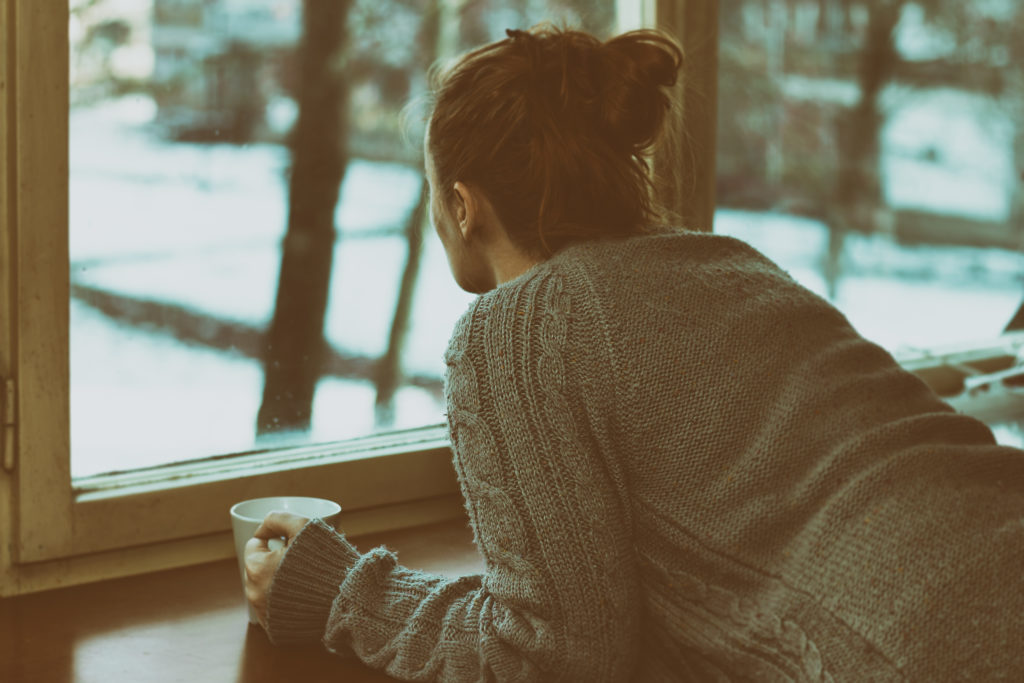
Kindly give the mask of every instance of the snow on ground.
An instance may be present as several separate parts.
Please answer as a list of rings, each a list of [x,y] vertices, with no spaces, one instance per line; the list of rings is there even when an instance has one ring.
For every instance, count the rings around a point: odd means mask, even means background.
[[[124,295],[178,305],[229,320],[264,326],[272,316],[280,256],[279,243],[286,227],[286,153],[277,146],[166,144],[145,130],[153,112],[141,98],[125,98],[106,106],[73,111],[71,119],[70,249],[74,281]],[[72,417],[72,470],[75,477],[253,448],[255,418],[262,390],[262,375],[257,361],[178,342],[162,334],[114,322],[76,301],[71,309]],[[404,239],[392,233],[403,226],[420,190],[420,174],[402,166],[354,162],[347,171],[336,218],[342,236],[336,247],[326,328],[330,344],[347,352],[380,357],[385,350],[406,252]],[[472,298],[453,283],[440,242],[428,234],[410,323],[409,342],[403,365],[407,371],[443,375],[443,351],[452,327]],[[318,442],[372,434],[374,388],[369,383],[325,377],[317,388],[310,439]],[[443,422],[443,409],[427,391],[406,386],[396,394],[395,429]]]
[[[892,87],[903,94],[891,96],[882,133],[881,178],[887,204],[895,208],[918,209],[1005,223],[1010,217],[1013,186],[1017,176],[1012,150],[1015,128],[1009,116],[992,97],[947,88],[909,89]]]
[[[272,314],[281,239],[285,225],[287,155],[279,147],[178,144],[163,143],[144,128],[152,113],[143,100],[127,98],[108,106],[71,112],[71,255],[73,280],[126,295],[183,306],[226,319],[263,326]],[[251,449],[263,381],[258,362],[235,355],[185,344],[153,331],[117,323],[79,302],[71,302],[72,474],[79,476]],[[1020,254],[998,250],[900,247],[880,237],[849,237],[837,303],[861,333],[893,350],[980,339],[997,335],[1020,303],[1024,262]],[[402,167],[355,161],[347,173],[337,216],[341,236],[336,247],[326,332],[330,343],[341,350],[374,356],[384,352],[405,255],[404,240],[392,231],[401,228],[421,187],[418,172]],[[442,376],[443,351],[453,325],[473,298],[454,285],[439,240],[428,234],[414,302],[404,368]],[[719,210],[715,230],[750,242],[816,293],[824,294],[821,264],[828,236],[822,223],[790,216]],[[357,437],[373,432],[373,386],[366,382],[324,378],[317,387],[311,441]],[[396,429],[442,422],[444,409],[423,389],[403,388],[396,399]]]
[[[889,82],[881,91],[878,104],[885,117],[880,136],[880,182],[887,205],[894,209],[912,209],[953,215],[983,221],[1006,222],[1010,217],[1014,186],[1019,180],[1013,153],[1016,125],[1007,104],[989,95],[948,88],[924,88]],[[848,108],[856,105],[860,97],[859,84],[849,79],[814,78],[788,73],[778,84],[787,99],[830,103]]]
[[[257,362],[229,354],[180,343],[170,337],[120,325],[82,303],[71,300],[71,419],[72,473],[74,477],[252,449],[256,414],[262,391],[262,370]]]
[[[846,240],[842,262],[845,272],[839,282],[835,304],[862,335],[894,351],[981,340],[999,335],[1024,298],[1024,255],[1004,250],[945,247],[904,247],[893,243],[885,236],[849,235]],[[766,254],[804,286],[823,297],[827,295],[822,265],[827,245],[827,229],[818,221],[779,214],[764,214],[727,210],[716,211],[715,232],[740,238]]]

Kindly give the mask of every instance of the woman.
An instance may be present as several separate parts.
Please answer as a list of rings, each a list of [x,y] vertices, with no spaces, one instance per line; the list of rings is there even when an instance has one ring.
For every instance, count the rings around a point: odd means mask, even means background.
[[[457,325],[446,353],[446,400],[455,465],[486,573],[452,580],[407,570],[384,548],[362,554],[322,522],[272,513],[249,544],[249,595],[274,643],[316,640],[402,679],[431,681],[1024,680],[1024,452],[996,445],[984,424],[956,413],[882,349],[860,338],[840,313],[747,245],[729,237],[661,228],[643,158],[661,131],[683,55],[671,40],[656,32],[632,32],[603,43],[583,33],[546,29],[519,32],[467,55],[437,79],[426,147],[433,221],[459,286],[479,294]],[[271,551],[266,539],[287,536],[287,550]]]

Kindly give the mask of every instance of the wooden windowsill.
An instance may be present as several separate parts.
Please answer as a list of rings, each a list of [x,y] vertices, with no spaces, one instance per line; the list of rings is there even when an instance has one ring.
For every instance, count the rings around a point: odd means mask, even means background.
[[[324,681],[386,681],[392,679],[355,661],[330,655],[320,645],[280,648],[271,645],[260,627],[249,625],[236,562],[232,559],[172,570],[9,598],[0,599],[0,681],[63,683],[69,681],[195,682]],[[483,565],[465,518],[447,522],[358,537],[351,540],[363,552],[382,544],[393,550],[405,566],[450,576],[481,572]]]

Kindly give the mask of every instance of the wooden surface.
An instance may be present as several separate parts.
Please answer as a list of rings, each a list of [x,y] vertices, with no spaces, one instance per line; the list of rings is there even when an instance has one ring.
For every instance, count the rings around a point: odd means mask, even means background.
[[[318,645],[278,648],[270,644],[260,626],[249,626],[235,559],[197,566],[0,600],[0,681],[7,683],[121,682],[249,682],[387,681],[392,679],[353,660],[329,654]],[[352,539],[361,552],[383,544],[397,553],[402,565],[451,576],[482,571],[482,560],[473,545],[467,521],[461,520]]]

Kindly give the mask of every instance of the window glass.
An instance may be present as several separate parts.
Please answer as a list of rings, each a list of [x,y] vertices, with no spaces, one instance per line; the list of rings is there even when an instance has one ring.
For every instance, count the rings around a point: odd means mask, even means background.
[[[743,0],[720,4],[719,110],[716,231],[740,237],[760,249],[806,286],[833,301],[862,334],[894,351],[974,341],[996,336],[1009,324],[1024,297],[1024,175],[1024,42],[1020,38],[1024,7],[1020,0],[887,2],[880,0]]]
[[[472,298],[452,282],[443,251],[422,217],[421,120],[402,117],[403,106],[425,92],[425,70],[432,61],[545,19],[564,20],[603,35],[614,27],[616,0],[309,0],[71,0],[70,218],[72,475],[76,477],[278,446],[330,441],[442,422],[441,383],[444,348],[454,322]]]

